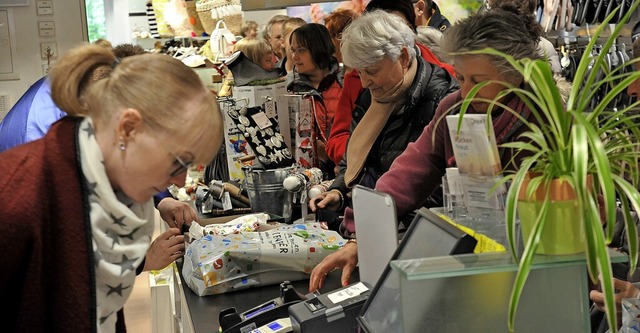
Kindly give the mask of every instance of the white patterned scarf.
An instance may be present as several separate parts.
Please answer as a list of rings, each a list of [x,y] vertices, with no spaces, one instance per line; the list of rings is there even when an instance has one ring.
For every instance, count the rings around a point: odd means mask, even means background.
[[[121,309],[131,293],[136,275],[136,269],[141,263],[150,244],[153,228],[154,207],[151,199],[143,204],[136,204],[122,192],[113,189],[107,176],[102,153],[96,139],[92,120],[87,116],[81,123],[78,137],[82,168],[89,191],[90,214],[96,278],[97,320],[98,332],[115,332],[117,313]]]

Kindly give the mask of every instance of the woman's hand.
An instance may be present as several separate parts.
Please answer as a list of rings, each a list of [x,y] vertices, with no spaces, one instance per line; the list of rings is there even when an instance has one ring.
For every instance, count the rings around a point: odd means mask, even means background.
[[[323,209],[328,209],[333,211],[337,211],[341,207],[342,203],[342,196],[338,190],[333,190],[325,192],[319,194],[309,201],[309,206],[312,211],[316,212],[318,208]]]
[[[326,145],[324,141],[318,139],[317,141],[316,139],[316,155],[318,159],[324,163],[326,163],[330,161],[328,154],[326,152]]]
[[[155,270],[159,270],[164,268],[183,255],[185,247],[184,240],[184,236],[181,234],[180,229],[174,228],[170,228],[156,238],[151,244],[146,254],[144,271]]]
[[[621,315],[621,303],[622,299],[627,298],[637,298],[640,294],[640,290],[632,284],[632,283],[614,278],[613,280],[614,284],[614,289],[617,291],[615,295],[615,299],[617,310],[618,315]],[[598,310],[605,312],[604,295],[601,291],[597,290],[591,290],[590,293],[590,298]]]
[[[340,249],[324,258],[312,271],[309,286],[309,292],[312,292],[323,287],[325,279],[329,272],[335,269],[342,269],[341,282],[342,286],[348,286],[350,277],[358,262],[357,251],[357,243],[353,242],[349,242]]]
[[[171,197],[168,197],[163,199],[158,203],[157,208],[160,213],[161,218],[172,228],[177,228],[180,230],[183,224],[190,225],[192,221],[198,221],[198,215],[192,206],[186,202],[182,202]]]

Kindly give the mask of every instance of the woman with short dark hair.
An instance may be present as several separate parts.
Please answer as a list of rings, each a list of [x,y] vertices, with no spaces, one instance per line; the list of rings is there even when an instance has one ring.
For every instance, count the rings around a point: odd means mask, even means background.
[[[291,47],[289,54],[294,65],[294,70],[286,75],[288,91],[306,93],[313,98],[315,114],[316,136],[315,145],[320,167],[325,174],[325,178],[333,178],[335,165],[328,157],[325,150],[325,146],[331,127],[336,110],[339,95],[342,88],[342,82],[339,76],[340,69],[337,60],[333,55],[335,51],[328,29],[322,24],[310,23],[299,27],[292,32],[289,40]]]

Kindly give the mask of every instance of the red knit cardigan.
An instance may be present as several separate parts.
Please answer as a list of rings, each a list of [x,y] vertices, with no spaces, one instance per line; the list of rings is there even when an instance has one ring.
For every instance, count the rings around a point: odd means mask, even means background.
[[[0,292],[6,305],[0,314],[3,330],[11,332],[96,332],[96,297],[88,197],[79,161],[77,135],[80,118],[65,117],[54,124],[44,138],[17,147],[0,154],[0,236],[4,241],[0,242],[0,262],[2,266],[0,276]],[[121,310],[119,317],[118,333],[126,331]]]

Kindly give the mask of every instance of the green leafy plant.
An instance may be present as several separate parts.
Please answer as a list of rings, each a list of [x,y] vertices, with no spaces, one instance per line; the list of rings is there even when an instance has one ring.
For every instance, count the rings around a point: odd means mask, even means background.
[[[605,297],[609,327],[617,328],[612,270],[607,245],[612,241],[618,202],[624,212],[624,220],[630,253],[630,262],[634,270],[638,257],[637,229],[630,215],[630,209],[640,212],[639,172],[640,164],[640,117],[630,112],[638,106],[637,102],[622,109],[615,109],[609,106],[632,83],[640,78],[640,71],[624,71],[625,63],[612,70],[607,64],[606,56],[624,27],[624,23],[613,25],[606,24],[617,14],[615,9],[594,32],[579,62],[568,98],[564,100],[547,60],[515,59],[508,55],[489,49],[464,54],[483,54],[504,57],[524,78],[526,88],[517,87],[505,82],[498,82],[506,87],[493,101],[475,97],[478,91],[492,82],[484,82],[475,86],[461,104],[461,118],[473,100],[489,103],[488,118],[493,108],[500,107],[517,115],[499,100],[508,94],[517,94],[532,112],[535,122],[520,118],[528,129],[523,135],[527,140],[503,144],[502,146],[526,154],[516,172],[504,175],[503,182],[510,184],[506,199],[505,208],[507,236],[513,257],[519,262],[510,300],[508,322],[509,330],[513,333],[517,306],[536,253],[545,224],[555,222],[546,220],[550,202],[549,185],[552,180],[562,180],[568,182],[576,193],[578,221],[583,223],[589,276],[593,282],[599,281]],[[541,188],[546,193],[530,236],[526,239],[523,253],[519,257],[516,250],[518,193],[523,189],[529,197]],[[640,2],[635,0],[621,22],[627,22]],[[523,185],[531,174],[535,174],[526,189]]]

